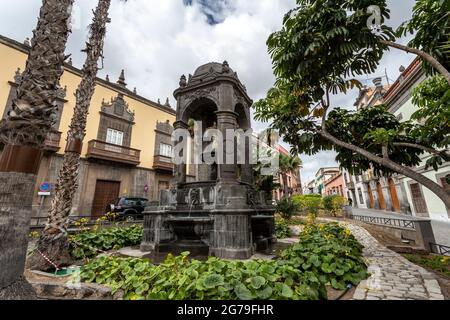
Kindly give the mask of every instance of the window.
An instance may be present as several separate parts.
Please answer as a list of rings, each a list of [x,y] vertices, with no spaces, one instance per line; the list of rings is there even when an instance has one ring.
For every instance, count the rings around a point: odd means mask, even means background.
[[[360,204],[364,204],[363,195],[361,189],[362,188],[358,188],[358,192]]]
[[[419,184],[417,183],[411,183],[410,186],[411,193],[413,204],[417,215],[426,215],[428,212],[426,202],[424,198]]]
[[[107,130],[106,142],[108,143],[122,146],[123,144],[124,133],[121,131],[116,130],[109,128]]]
[[[172,146],[167,144],[161,143],[160,146],[160,155],[165,157],[169,157],[172,158],[173,150]]]
[[[357,175],[355,177],[356,182],[358,183],[360,181],[360,177],[361,176]]]

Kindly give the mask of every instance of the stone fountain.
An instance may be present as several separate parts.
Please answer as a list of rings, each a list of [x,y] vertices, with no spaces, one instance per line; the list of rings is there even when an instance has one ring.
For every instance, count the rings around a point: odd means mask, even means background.
[[[214,256],[227,259],[248,259],[257,251],[268,250],[276,240],[274,233],[274,209],[271,203],[271,199],[262,192],[257,192],[253,186],[253,167],[246,155],[246,160],[240,164],[195,164],[195,181],[187,182],[187,163],[175,165],[174,176],[176,187],[170,190],[161,191],[159,201],[148,206],[144,213],[144,235],[140,251],[151,252],[153,256],[164,255],[170,252],[176,254],[189,250],[193,256]],[[190,78],[181,77],[180,86],[174,93],[177,103],[176,121],[173,129],[189,129],[189,120],[201,122],[203,128],[214,128],[221,131],[225,138],[227,129],[241,129],[246,130],[251,128],[250,108],[253,102],[247,94],[245,86],[239,81],[237,74],[225,63],[210,63],[200,66]],[[224,156],[227,152],[236,152],[237,147],[230,151],[224,142]],[[175,148],[181,141],[175,141]],[[246,152],[251,148],[246,144]]]

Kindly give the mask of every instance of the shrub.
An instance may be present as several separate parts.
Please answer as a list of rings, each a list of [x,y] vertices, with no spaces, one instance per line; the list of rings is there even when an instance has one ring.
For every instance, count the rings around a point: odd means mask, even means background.
[[[298,195],[292,197],[293,201],[298,205],[300,210],[305,214],[312,214],[317,217],[318,212],[322,205],[322,197],[319,195]]]
[[[290,198],[284,198],[277,202],[276,209],[277,213],[279,213],[282,218],[286,220],[289,220],[293,215],[297,214],[299,209],[299,205]]]
[[[299,243],[286,250],[281,254],[281,258],[290,261],[293,267],[297,268],[314,279],[317,278],[323,285],[331,285],[333,288],[341,290],[345,288],[348,283],[355,285],[367,277],[366,267],[362,257],[362,246],[353,236],[348,229],[342,227],[336,223],[322,224],[307,225],[299,238]]]
[[[288,223],[283,219],[276,219],[275,222],[275,229],[276,237],[279,239],[288,238],[291,234],[291,232]]]
[[[156,299],[197,300],[210,299],[214,300],[257,299],[295,299],[314,300],[327,298],[326,286],[330,285],[337,289],[343,289],[347,283],[357,284],[368,275],[361,256],[362,247],[350,233],[348,229],[343,228],[336,224],[307,226],[301,234],[299,243],[281,253],[280,257],[274,260],[233,261],[210,258],[206,261],[188,260],[188,252],[176,257],[169,255],[163,263],[157,266],[144,259],[111,257],[101,257],[91,261],[81,268],[81,279],[88,282],[94,282],[112,287],[113,293],[119,289],[125,290],[125,299]]]
[[[142,226],[137,225],[133,225],[129,227],[117,227],[101,229],[94,231],[86,231],[73,235],[69,237],[71,251],[71,255],[76,259],[88,258],[96,255],[105,250],[116,249],[128,246],[138,245],[142,241],[143,230]]]
[[[337,216],[341,214],[342,214],[342,209],[345,204],[346,204],[346,200],[344,197],[337,195],[329,195],[331,196],[326,196],[322,198],[323,207],[327,213],[329,213],[333,216]]]

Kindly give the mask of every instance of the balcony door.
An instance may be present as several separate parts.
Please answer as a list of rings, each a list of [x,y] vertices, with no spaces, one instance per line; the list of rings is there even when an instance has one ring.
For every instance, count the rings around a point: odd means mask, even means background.
[[[119,197],[120,187],[120,182],[115,181],[97,180],[91,214],[92,218],[97,218],[103,216],[106,212],[107,206],[114,200]]]
[[[119,146],[123,146],[124,133],[121,131],[109,128],[107,130],[106,141],[107,143]],[[108,151],[117,152],[117,153],[121,153],[121,149],[122,148],[109,145],[108,145],[104,148]]]

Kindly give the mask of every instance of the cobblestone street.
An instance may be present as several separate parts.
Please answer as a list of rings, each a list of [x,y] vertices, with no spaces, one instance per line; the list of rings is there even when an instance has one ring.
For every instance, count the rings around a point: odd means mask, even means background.
[[[368,270],[371,275],[368,279],[361,282],[356,289],[353,299],[358,300],[444,300],[440,286],[434,275],[423,268],[412,263],[402,256],[383,246],[367,231],[363,227],[345,223],[356,238],[364,247],[363,253],[364,257],[368,263]]]

